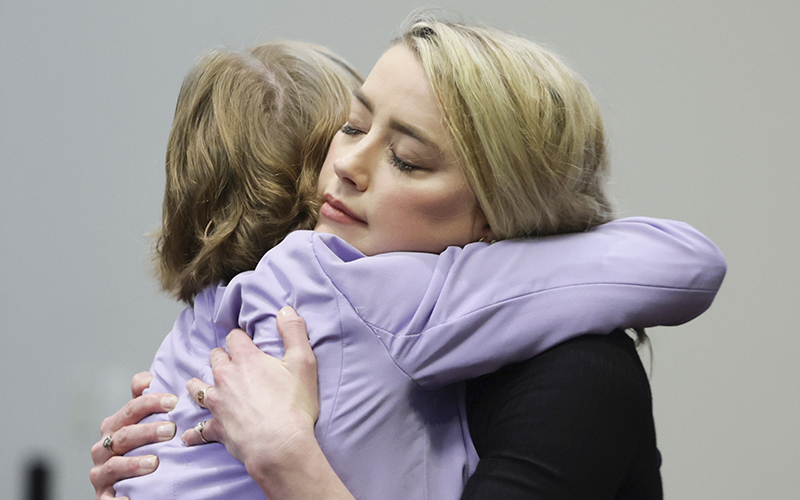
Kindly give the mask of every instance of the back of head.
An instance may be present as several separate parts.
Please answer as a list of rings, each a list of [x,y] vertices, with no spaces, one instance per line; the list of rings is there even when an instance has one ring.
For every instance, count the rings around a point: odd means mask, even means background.
[[[352,90],[360,86],[362,78],[344,61],[324,48],[297,42],[269,42],[241,51],[220,49],[208,52],[186,76],[179,95],[166,158],[166,184],[161,228],[156,247],[159,279],[163,288],[188,303],[202,289],[245,270],[253,269],[263,254],[294,230],[314,228],[318,207],[316,188],[318,174],[331,139],[338,128],[346,121]]]
[[[500,239],[581,231],[612,219],[612,209],[604,191],[608,165],[602,118],[597,103],[581,79],[553,54],[528,40],[495,29],[437,20],[423,13],[414,17],[397,43],[404,44],[417,55],[429,78],[467,179],[495,235]]]

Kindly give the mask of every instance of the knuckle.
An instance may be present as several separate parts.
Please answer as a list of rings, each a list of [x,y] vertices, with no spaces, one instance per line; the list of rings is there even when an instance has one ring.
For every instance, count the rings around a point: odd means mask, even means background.
[[[112,417],[107,417],[105,418],[104,418],[101,424],[100,431],[101,429],[101,436],[103,436],[109,432],[110,432],[109,429],[113,426],[113,422]]]
[[[91,450],[91,455],[94,463],[97,464],[97,463],[100,458],[101,453],[103,449],[101,442],[97,442],[92,445],[90,452]]]
[[[112,477],[119,472],[119,464],[117,459],[116,461],[116,457],[112,457],[100,468],[99,475]]]
[[[294,328],[301,328],[306,329],[306,322],[302,317],[298,316],[292,316],[284,319],[286,325],[290,326]]]
[[[209,354],[209,359],[211,364],[214,365],[216,361],[221,359],[225,356],[227,356],[227,352],[221,348],[217,347],[212,350]]]
[[[89,477],[90,481],[93,485],[93,486],[97,487],[99,482],[99,469],[98,467],[94,467],[90,469],[89,473]]]
[[[113,452],[119,454],[124,453],[124,451],[119,450],[127,450],[130,439],[130,435],[128,427],[124,427],[116,431],[113,435]]]
[[[139,472],[141,468],[139,458],[133,459],[126,459],[125,468],[129,475],[133,475]]]
[[[313,353],[314,352],[303,352],[298,354],[296,360],[301,367],[305,369],[311,369],[316,370],[316,364],[317,366],[316,358]]]
[[[147,386],[152,379],[152,375],[148,372],[139,372],[132,377],[131,386],[138,388],[143,388]]]
[[[208,442],[218,441],[219,434],[217,433],[216,422],[212,419],[208,421],[208,422],[204,429],[203,436]],[[198,432],[197,436],[197,440],[198,444],[202,442]]]
[[[124,406],[122,410],[122,417],[123,417],[126,422],[134,417],[134,409],[130,401],[129,403]]]

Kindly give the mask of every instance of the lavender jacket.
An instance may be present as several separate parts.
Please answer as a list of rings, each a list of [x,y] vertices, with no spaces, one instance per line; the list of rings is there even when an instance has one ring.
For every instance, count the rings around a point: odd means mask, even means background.
[[[297,231],[264,256],[255,271],[243,273],[227,284],[204,290],[191,307],[184,310],[158,351],[150,371],[155,375],[150,391],[178,394],[178,405],[170,414],[150,417],[175,421],[178,438],[134,450],[131,454],[157,454],[161,463],[153,474],[117,482],[116,492],[134,499],[264,499],[264,495],[240,464],[218,443],[186,448],[178,436],[211,415],[192,401],[184,386],[194,376],[213,384],[208,358],[211,349],[223,346],[230,329],[243,327],[265,353],[280,357],[284,350],[275,326],[275,313],[285,305],[292,305],[307,322],[309,337],[318,361],[320,413],[315,436],[335,471],[357,499],[458,499],[477,461],[466,423],[463,380],[491,372],[508,363],[525,360],[562,341],[584,333],[607,333],[618,327],[646,327],[683,324],[709,308],[727,269],[721,253],[708,239],[685,223],[645,218],[630,218],[607,223],[585,233],[448,248],[442,254],[390,253],[368,258],[334,235]]]

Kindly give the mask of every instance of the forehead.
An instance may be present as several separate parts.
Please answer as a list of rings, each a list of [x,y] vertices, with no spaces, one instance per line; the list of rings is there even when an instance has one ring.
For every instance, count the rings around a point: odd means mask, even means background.
[[[403,45],[396,45],[387,50],[380,58],[373,68],[364,84],[364,88],[382,85],[390,85],[393,89],[401,92],[411,97],[423,98],[428,96],[432,97],[432,93],[428,79],[421,64],[412,51]]]
[[[403,45],[398,45],[388,49],[378,61],[359,92],[356,93],[356,99],[368,109],[376,121],[386,120],[390,125],[399,123],[413,129],[418,130],[441,146],[448,142],[449,135],[444,126],[441,112],[436,102],[432,88],[422,65],[412,51]]]

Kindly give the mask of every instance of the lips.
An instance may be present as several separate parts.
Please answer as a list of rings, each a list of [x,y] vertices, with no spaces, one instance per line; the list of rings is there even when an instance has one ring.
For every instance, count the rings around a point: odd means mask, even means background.
[[[325,194],[325,202],[320,209],[320,215],[333,221],[345,224],[353,224],[355,223],[366,224],[365,221],[358,217],[341,202],[335,199],[330,194]]]

